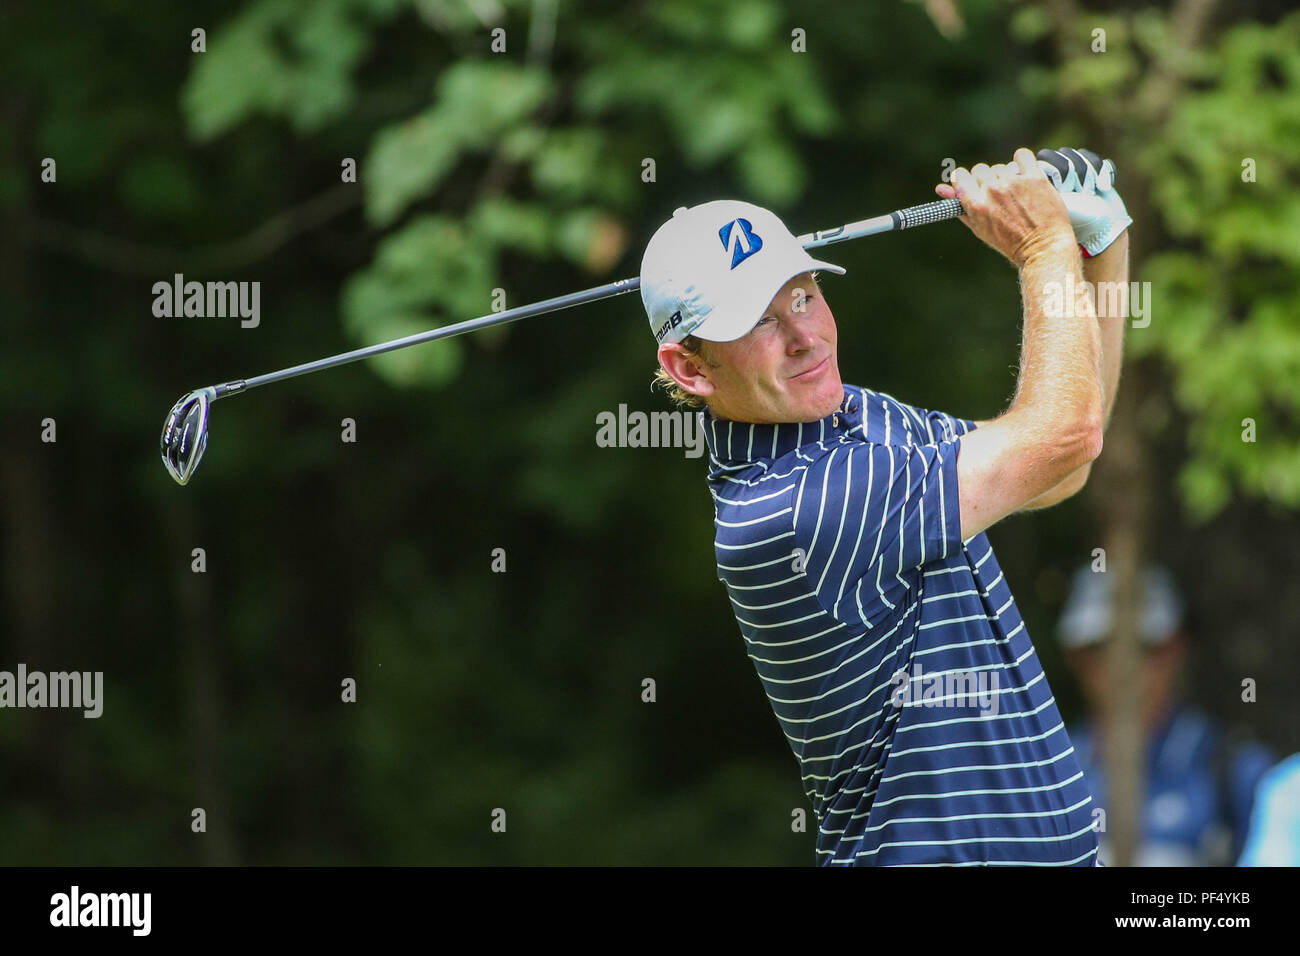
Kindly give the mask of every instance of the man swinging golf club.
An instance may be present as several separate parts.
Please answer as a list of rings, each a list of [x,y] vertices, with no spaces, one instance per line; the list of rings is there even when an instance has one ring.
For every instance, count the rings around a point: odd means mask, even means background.
[[[1063,304],[1046,290],[1127,281],[1127,212],[1112,183],[1113,167],[1085,150],[1018,151],[1010,164],[959,169],[936,192],[961,201],[966,226],[1016,267],[1023,292],[1023,338],[1019,381],[1009,410],[993,420],[976,422],[918,408],[840,380],[835,319],[817,284],[815,271],[845,272],[810,256],[773,213],[747,203],[721,200],[678,211],[652,237],[642,261],[641,294],[658,346],[659,378],[679,401],[699,405],[710,455],[708,482],[715,504],[715,561],[751,658],[796,759],[818,823],[815,860],[822,865],[1097,865],[1094,804],[1011,591],[984,532],[1008,514],[1058,503],[1081,488],[1098,453],[1119,376],[1124,317],[1099,320],[1089,297]],[[961,359],[937,351],[935,367]]]

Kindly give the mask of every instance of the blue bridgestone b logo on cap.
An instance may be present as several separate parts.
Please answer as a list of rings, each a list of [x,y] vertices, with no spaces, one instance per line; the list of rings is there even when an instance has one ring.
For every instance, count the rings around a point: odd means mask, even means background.
[[[734,270],[744,260],[761,249],[763,245],[761,238],[752,232],[752,223],[743,218],[737,218],[724,225],[719,231],[719,236],[724,248],[732,251],[732,260],[730,268]],[[733,234],[737,237],[733,248],[731,241]]]
[[[656,333],[656,338],[657,342],[661,342],[671,329],[679,325],[682,319],[681,311],[677,310],[668,320],[667,319]]]

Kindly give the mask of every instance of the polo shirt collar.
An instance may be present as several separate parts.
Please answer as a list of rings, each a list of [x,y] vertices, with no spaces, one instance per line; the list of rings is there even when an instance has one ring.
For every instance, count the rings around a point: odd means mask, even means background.
[[[801,423],[757,424],[715,419],[707,408],[701,413],[705,437],[712,459],[722,466],[743,464],[779,458],[806,444],[836,440],[840,436],[861,425],[863,401],[860,389],[845,385],[844,400],[836,411],[817,421]]]

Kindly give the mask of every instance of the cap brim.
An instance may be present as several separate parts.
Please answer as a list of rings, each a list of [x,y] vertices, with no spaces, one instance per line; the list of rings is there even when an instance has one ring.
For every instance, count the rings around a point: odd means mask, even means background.
[[[837,275],[846,275],[846,270],[840,266],[811,258],[794,271],[767,287],[755,287],[753,293],[724,313],[717,309],[692,331],[692,335],[705,341],[726,342],[741,338],[754,328],[773,299],[790,280],[806,272],[817,270],[830,272]]]

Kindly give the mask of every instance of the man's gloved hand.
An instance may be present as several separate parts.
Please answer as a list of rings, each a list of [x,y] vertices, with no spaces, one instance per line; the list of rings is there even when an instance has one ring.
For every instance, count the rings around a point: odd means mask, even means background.
[[[1096,256],[1109,246],[1132,222],[1121,198],[1114,188],[1115,168],[1110,159],[1102,161],[1098,155],[1086,149],[1060,148],[1040,150],[1036,155],[1045,173],[1057,188],[1067,209],[1076,240],[1087,257]]]

